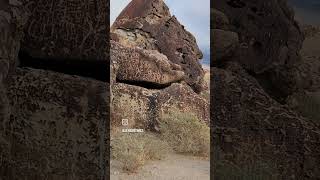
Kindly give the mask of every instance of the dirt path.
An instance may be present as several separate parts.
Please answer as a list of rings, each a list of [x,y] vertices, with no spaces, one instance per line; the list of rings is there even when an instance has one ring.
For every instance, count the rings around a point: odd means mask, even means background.
[[[111,180],[210,180],[210,161],[201,159],[196,157],[173,154],[170,154],[166,159],[159,161],[153,161],[148,163],[143,167],[135,174],[128,174],[123,172],[118,164],[114,162],[111,162]]]

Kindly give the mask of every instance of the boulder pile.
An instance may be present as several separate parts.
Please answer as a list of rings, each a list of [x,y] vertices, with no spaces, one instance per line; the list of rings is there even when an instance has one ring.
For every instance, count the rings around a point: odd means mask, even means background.
[[[320,91],[317,80],[319,76],[318,65],[313,61],[306,60],[300,53],[304,40],[304,34],[299,25],[294,18],[294,13],[285,0],[258,1],[254,0],[235,0],[221,1],[215,0],[213,4],[211,23],[213,63],[211,78],[211,127],[213,131],[213,146],[215,152],[219,152],[221,158],[236,166],[252,168],[257,167],[257,163],[263,163],[274,169],[273,173],[277,179],[316,179],[320,177],[320,168],[316,165],[320,160],[319,152],[320,134],[320,125],[295,111],[288,102],[297,93],[305,91]]]
[[[202,53],[199,49],[194,36],[181,25],[175,16],[171,16],[169,9],[162,0],[132,0],[116,19],[111,28],[111,47],[110,52],[112,72],[111,88],[112,92],[112,122],[116,127],[121,125],[121,119],[129,119],[129,123],[130,127],[139,127],[154,130],[158,129],[158,122],[162,114],[175,109],[184,112],[192,113],[196,115],[198,119],[209,124],[209,106],[208,101],[199,95],[206,87],[204,80],[204,71],[199,61],[202,57]]]

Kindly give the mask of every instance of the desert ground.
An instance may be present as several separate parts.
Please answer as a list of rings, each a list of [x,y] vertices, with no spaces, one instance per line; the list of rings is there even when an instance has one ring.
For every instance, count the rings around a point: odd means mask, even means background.
[[[122,171],[119,163],[115,161],[111,161],[111,168],[110,172],[111,176],[111,180],[210,180],[210,160],[186,155],[174,154],[173,153],[169,155],[164,160],[156,161],[151,161],[149,162],[135,173],[128,174],[128,173]]]

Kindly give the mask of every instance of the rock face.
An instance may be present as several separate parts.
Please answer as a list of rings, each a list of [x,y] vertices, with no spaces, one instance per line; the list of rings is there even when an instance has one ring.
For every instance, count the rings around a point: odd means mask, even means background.
[[[213,60],[215,63],[218,59],[218,61],[222,61],[227,58],[231,58],[232,57],[239,46],[239,38],[237,33],[229,31],[227,31],[219,29],[216,29],[212,30],[212,36],[215,37],[212,49],[213,53]]]
[[[140,128],[157,131],[159,122],[163,113],[167,113],[171,110],[176,110],[184,112],[190,112],[196,115],[199,120],[209,124],[209,104],[203,97],[198,94],[205,88],[203,81],[204,72],[198,60],[202,58],[202,54],[197,45],[194,37],[188,32],[184,28],[173,15],[171,16],[168,8],[162,0],[133,0],[121,13],[114,23],[111,29],[111,67],[112,77],[111,81],[112,97],[112,127],[120,127],[122,119],[128,119],[131,128]]]
[[[111,41],[111,59],[118,64],[118,68],[116,72],[116,76],[118,80],[123,81],[140,84],[145,83],[151,86],[159,87],[169,85],[174,82],[182,81],[185,75],[180,66],[169,61],[167,57],[155,50],[146,50],[138,48],[125,47],[118,43]]]
[[[42,59],[46,59],[50,58],[54,59],[59,58],[63,58],[81,60],[102,61],[106,61],[108,54],[108,43],[109,39],[108,34],[108,6],[109,2],[106,0],[80,1],[82,0],[70,1],[62,1],[40,0],[40,1],[29,3],[28,6],[32,12],[30,19],[25,27],[25,37],[22,43],[21,51],[34,58]]]
[[[104,163],[105,147],[103,143],[108,135],[105,122],[108,118],[108,84],[98,81],[41,70],[27,69],[17,69],[16,74],[9,77],[9,83],[7,87],[7,93],[10,105],[10,111],[9,118],[1,122],[1,154],[3,158],[1,168],[1,177],[8,179],[15,179],[23,177],[35,179],[42,179],[46,178],[59,179],[99,179],[104,170],[100,169],[102,163]]]
[[[240,46],[237,50],[237,54],[233,60],[238,62],[247,70],[256,76],[261,81],[269,81],[270,83],[263,88],[268,89],[272,89],[272,91],[277,91],[283,96],[287,96],[293,93],[291,89],[301,88],[295,83],[295,80],[292,74],[292,66],[300,61],[300,57],[299,52],[301,48],[304,37],[303,33],[294,19],[294,14],[292,8],[288,7],[286,0],[272,0],[267,3],[264,1],[256,1],[252,0],[246,1],[241,0],[237,1],[229,0],[231,1],[218,1],[214,2],[216,9],[224,13],[230,22],[229,30],[238,33]],[[219,23],[215,27],[219,28]]]
[[[242,43],[241,52],[239,55],[239,61],[244,67],[257,73],[265,71],[276,66],[282,66],[286,64],[291,64],[299,60],[298,53],[301,48],[303,40],[303,35],[298,25],[294,20],[294,14],[292,9],[287,6],[286,1],[282,0],[272,0],[267,3],[263,1],[256,1],[252,0],[246,1],[238,0],[240,1],[215,1],[215,8],[223,12],[227,16],[231,23],[231,29],[239,34],[240,43]],[[284,59],[279,58],[283,52],[285,54]]]
[[[294,112],[281,105],[274,100],[265,92],[254,78],[250,76],[239,65],[233,64],[225,70],[213,68],[213,83],[211,91],[213,95],[211,104],[213,108],[210,115],[213,119],[212,127],[214,132],[213,141],[216,148],[220,148],[224,153],[225,158],[241,166],[250,164],[254,165],[255,157],[260,161],[268,162],[269,166],[274,167],[277,175],[278,179],[311,179],[319,177],[320,169],[317,165],[312,164],[320,160],[318,144],[320,141],[320,126],[311,122],[299,116]]]
[[[185,30],[183,26],[178,21],[175,16],[171,16],[168,8],[162,0],[132,0],[129,4],[121,13],[114,23],[111,29],[111,36],[112,40],[119,42],[124,45],[131,47],[138,47],[150,50],[156,50],[167,56],[168,60],[175,64],[180,65],[185,73],[185,81],[198,93],[202,91],[204,87],[203,77],[204,73],[199,61],[203,55],[196,43],[196,41],[192,34]]]
[[[75,59],[79,62],[79,58],[94,61],[104,61],[106,65],[108,61],[107,49],[109,40],[107,34],[109,25],[107,19],[108,1],[91,2],[69,1],[64,2],[48,1],[13,1],[0,1],[0,125],[0,175],[1,179],[100,179],[106,175],[106,159],[108,150],[105,146],[108,134],[107,129],[109,113],[109,98],[108,83],[81,76],[73,76],[63,73],[51,72],[45,69],[39,70],[17,67],[18,61],[31,60],[17,54],[25,53],[34,58],[36,63],[43,59]],[[82,9],[76,9],[82,4]]]
[[[320,179],[320,168],[316,163],[320,162],[319,150],[320,136],[320,127],[318,120],[312,121],[307,115],[310,111],[300,113],[298,109],[308,107],[307,99],[301,100],[302,94],[306,94],[314,100],[318,98],[319,86],[319,62],[315,55],[305,44],[309,43],[308,38],[304,43],[304,47],[300,53],[304,36],[294,18],[294,13],[284,0],[258,1],[230,0],[226,1],[213,1],[215,9],[212,14],[217,16],[213,21],[212,29],[214,53],[214,67],[211,71],[211,123],[214,153],[220,153],[221,158],[240,169],[247,168],[257,168],[261,162],[272,169],[271,173],[278,179]],[[233,37],[239,36],[239,46]],[[229,47],[235,47],[231,52]]]
[[[215,9],[211,9],[211,29],[217,29],[228,30],[230,27],[230,23],[228,17],[223,13],[222,12]]]
[[[181,84],[175,83],[168,87],[160,90],[152,90],[137,86],[120,83],[115,83],[112,88],[113,99],[112,104],[112,126],[115,127],[121,126],[121,119],[129,119],[130,128],[140,128],[158,131],[158,123],[162,114],[176,109],[182,112],[191,112],[198,117],[198,119],[208,124],[209,124],[209,105],[207,101],[194,92],[189,86]]]

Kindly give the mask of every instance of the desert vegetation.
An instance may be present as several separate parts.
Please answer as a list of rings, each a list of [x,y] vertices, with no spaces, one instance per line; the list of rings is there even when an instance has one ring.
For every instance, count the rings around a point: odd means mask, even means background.
[[[148,132],[146,133],[120,133],[113,136],[111,143],[111,147],[112,149],[111,154],[112,158],[119,161],[123,166],[123,170],[127,172],[135,172],[140,167],[145,164],[149,160],[159,160],[163,159],[170,150],[170,148],[168,144],[155,135]]]
[[[204,157],[209,157],[210,149],[210,131],[208,126],[204,123],[199,121],[197,117],[190,113],[183,113],[177,110],[173,110],[168,113],[162,115],[160,122],[160,128],[159,132],[152,132],[148,131],[143,133],[124,133],[113,131],[111,142],[111,152],[112,159],[119,161],[122,165],[122,169],[126,172],[130,173],[135,172],[148,161],[165,159],[168,154],[172,152]]]
[[[161,136],[164,140],[168,142],[173,149],[174,150],[179,153],[185,153],[200,156],[209,156],[210,150],[210,130],[208,126],[204,123],[200,121],[196,116],[190,113],[184,113],[177,110],[173,110],[168,113],[164,114],[160,122],[160,130]]]

